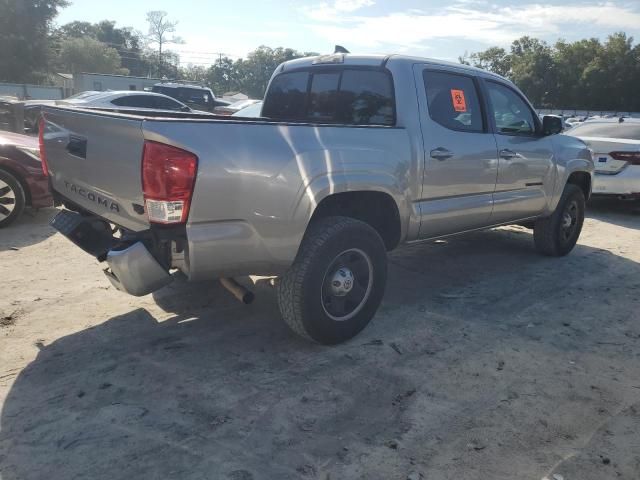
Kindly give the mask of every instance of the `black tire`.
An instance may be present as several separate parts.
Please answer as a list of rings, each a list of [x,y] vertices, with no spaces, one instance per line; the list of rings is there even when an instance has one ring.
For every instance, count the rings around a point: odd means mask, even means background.
[[[280,310],[285,321],[292,330],[304,338],[326,345],[341,343],[352,338],[365,328],[375,314],[383,297],[386,284],[387,262],[385,245],[378,232],[366,223],[347,217],[332,216],[317,220],[309,226],[293,265],[279,281],[277,293]]]
[[[554,212],[551,216],[543,218],[537,220],[534,227],[534,241],[536,249],[541,253],[550,256],[563,256],[568,254],[574,247],[580,235],[584,220],[585,206],[585,198],[582,190],[574,184],[567,184],[559,202]]]
[[[11,174],[5,170],[0,169],[0,228],[6,227],[15,221],[23,212],[25,205],[25,193],[20,181]]]

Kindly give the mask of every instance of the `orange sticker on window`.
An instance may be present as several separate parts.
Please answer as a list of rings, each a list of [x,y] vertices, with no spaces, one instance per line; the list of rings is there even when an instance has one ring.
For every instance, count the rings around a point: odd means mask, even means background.
[[[463,90],[451,89],[451,95],[452,99],[453,107],[456,112],[465,112],[467,111],[465,98]]]

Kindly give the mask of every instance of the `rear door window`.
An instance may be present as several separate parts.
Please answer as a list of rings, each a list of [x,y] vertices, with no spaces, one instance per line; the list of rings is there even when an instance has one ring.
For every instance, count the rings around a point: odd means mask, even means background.
[[[128,95],[120,98],[117,98],[111,101],[111,103],[118,106],[122,106],[134,108],[148,108],[152,109],[155,108],[155,97],[151,96],[139,95]]]
[[[161,97],[155,97],[155,108],[166,110],[174,110],[179,111],[183,109],[184,105],[176,101],[169,98]]]
[[[337,123],[351,125],[395,125],[395,106],[393,85],[391,75],[386,71],[367,69],[332,69],[323,71],[304,71],[281,74],[274,79],[266,96],[262,113],[264,117],[280,120],[297,120],[318,123]]]
[[[474,132],[484,132],[484,127],[483,119],[478,92],[472,77],[453,73],[424,70],[423,75],[428,104],[429,116],[437,123],[451,130]]]
[[[199,105],[208,108],[212,103],[212,99],[210,93],[206,90],[202,89],[186,88],[180,88],[179,91],[178,99],[184,103],[191,104]]]

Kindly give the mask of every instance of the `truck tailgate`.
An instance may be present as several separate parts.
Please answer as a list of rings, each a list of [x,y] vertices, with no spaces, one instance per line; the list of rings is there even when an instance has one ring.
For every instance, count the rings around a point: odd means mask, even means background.
[[[142,130],[142,119],[116,115],[103,112],[47,107],[44,111],[46,126],[44,136],[45,150],[53,189],[70,201],[122,227],[136,231],[147,229],[149,225],[147,217],[144,213],[144,203],[141,179],[141,165],[144,142]]]

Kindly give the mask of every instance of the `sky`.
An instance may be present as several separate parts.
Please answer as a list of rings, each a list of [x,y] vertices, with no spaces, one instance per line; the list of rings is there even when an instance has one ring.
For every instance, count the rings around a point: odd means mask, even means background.
[[[168,47],[179,53],[183,64],[212,64],[221,52],[233,58],[243,57],[260,45],[289,47],[301,51],[332,53],[335,44],[343,45],[353,53],[403,53],[449,60],[455,60],[466,52],[472,53],[496,45],[506,47],[516,38],[527,34],[554,43],[559,38],[572,41],[588,37],[604,39],[613,32],[622,31],[640,40],[640,0],[602,1],[583,0],[541,1],[515,0],[271,0],[179,0],[72,0],[72,4],[62,10],[56,20],[59,25],[76,20],[95,22],[106,19],[116,21],[119,27],[129,26],[147,34],[146,12],[150,10],[165,10],[171,20],[178,21],[176,33],[185,43]]]

